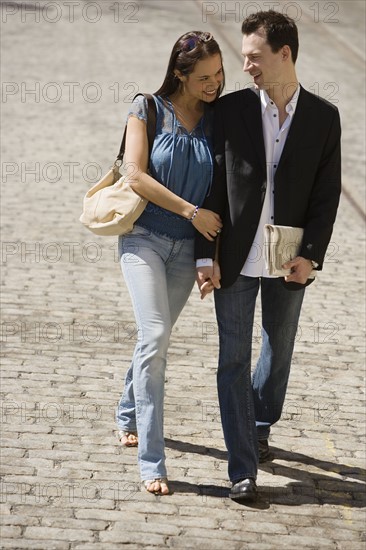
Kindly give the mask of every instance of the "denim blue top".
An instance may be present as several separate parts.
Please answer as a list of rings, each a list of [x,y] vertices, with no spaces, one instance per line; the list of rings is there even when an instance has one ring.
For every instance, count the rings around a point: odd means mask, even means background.
[[[190,134],[180,123],[175,115],[173,107],[169,99],[164,99],[159,96],[154,96],[157,110],[156,134],[150,158],[149,169],[151,176],[173,192],[194,205],[201,206],[209,191],[212,179],[213,163],[212,137],[213,117],[213,111],[210,106],[205,105],[204,115]],[[181,216],[171,212],[148,201],[146,208],[135,224],[157,233],[176,239],[186,239],[193,238],[195,232],[193,224]],[[147,122],[147,99],[139,95],[132,104],[128,116],[135,116]]]

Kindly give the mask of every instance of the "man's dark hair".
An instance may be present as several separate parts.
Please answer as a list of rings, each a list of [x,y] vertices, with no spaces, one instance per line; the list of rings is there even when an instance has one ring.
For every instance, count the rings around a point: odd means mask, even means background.
[[[250,15],[242,22],[242,32],[245,36],[256,32],[260,29],[263,28],[266,34],[267,42],[271,48],[272,52],[277,53],[284,45],[288,45],[291,48],[292,60],[294,64],[297,58],[299,46],[297,25],[293,19],[281,13],[271,10],[266,11],[261,11]]]

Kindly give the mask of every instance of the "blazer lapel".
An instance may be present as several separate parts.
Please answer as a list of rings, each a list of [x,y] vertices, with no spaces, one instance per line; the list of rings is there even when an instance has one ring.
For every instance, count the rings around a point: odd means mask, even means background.
[[[308,102],[306,97],[307,93],[301,86],[296,109],[281,156],[277,171],[279,171],[282,164],[292,152],[302,138],[303,136],[304,128],[308,128],[309,119]]]
[[[258,159],[265,174],[266,172],[266,166],[265,147],[264,143],[262,122],[261,105],[259,97],[255,90],[250,90],[253,92],[252,96],[249,96],[248,101],[242,103],[243,108],[241,112],[247,132],[253,144],[253,147],[258,156]]]

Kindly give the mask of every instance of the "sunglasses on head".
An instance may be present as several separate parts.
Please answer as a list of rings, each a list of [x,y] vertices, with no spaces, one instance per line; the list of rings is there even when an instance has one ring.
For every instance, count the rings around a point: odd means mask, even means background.
[[[194,34],[183,41],[180,51],[187,52],[189,52],[196,48],[199,42],[204,43],[208,42],[213,39],[213,35],[211,33],[207,32],[203,32],[198,34]]]

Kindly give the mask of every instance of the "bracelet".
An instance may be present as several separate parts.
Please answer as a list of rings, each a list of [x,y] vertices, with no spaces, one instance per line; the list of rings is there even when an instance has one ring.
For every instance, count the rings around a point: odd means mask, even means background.
[[[199,208],[198,204],[197,206],[196,204],[192,217],[187,220],[191,222],[192,222],[196,216],[198,212]]]

